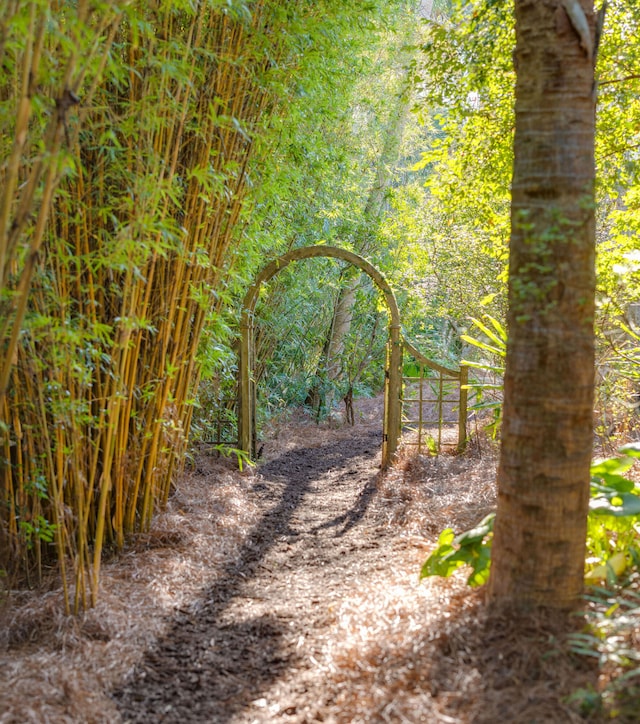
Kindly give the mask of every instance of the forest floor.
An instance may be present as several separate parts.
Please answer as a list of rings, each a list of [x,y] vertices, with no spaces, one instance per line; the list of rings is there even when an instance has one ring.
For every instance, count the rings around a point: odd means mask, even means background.
[[[490,722],[578,722],[587,719],[590,692],[603,685],[592,659],[574,654],[548,620],[533,617],[524,625],[507,614],[489,616],[481,592],[467,589],[463,571],[449,579],[419,579],[419,569],[445,526],[464,531],[482,518],[494,505],[495,450],[490,443],[474,444],[464,456],[445,451],[437,457],[405,452],[389,471],[380,472],[380,400],[356,401],[356,425],[316,425],[299,413],[277,427],[266,442],[260,466],[239,473],[232,461],[201,450],[149,534],[141,537],[125,554],[104,563],[98,606],[77,617],[63,616],[60,590],[17,591],[0,611],[0,723],[34,722],[301,723],[306,722]]]

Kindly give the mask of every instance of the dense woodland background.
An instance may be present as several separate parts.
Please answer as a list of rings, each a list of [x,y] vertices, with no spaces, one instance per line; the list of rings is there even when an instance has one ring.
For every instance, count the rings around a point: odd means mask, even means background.
[[[331,243],[362,254],[384,272],[398,295],[407,336],[435,360],[455,367],[465,357],[479,365],[476,403],[495,411],[504,351],[485,331],[501,335],[506,315],[514,113],[514,23],[512,3],[378,0],[152,2],[8,0],[0,8],[0,303],[2,307],[0,349],[0,569],[3,586],[35,584],[49,566],[58,565],[70,610],[96,600],[103,549],[121,549],[131,535],[148,529],[154,512],[166,503],[191,441],[213,438],[221,416],[233,433],[239,303],[256,273],[272,257],[299,246]],[[604,454],[637,436],[640,398],[640,136],[640,6],[616,0],[609,3],[598,56],[597,161],[597,339],[596,440]],[[311,260],[286,270],[271,282],[259,305],[256,362],[262,423],[294,406],[309,405],[321,419],[352,389],[357,396],[378,392],[384,375],[385,313],[369,280],[328,260]]]

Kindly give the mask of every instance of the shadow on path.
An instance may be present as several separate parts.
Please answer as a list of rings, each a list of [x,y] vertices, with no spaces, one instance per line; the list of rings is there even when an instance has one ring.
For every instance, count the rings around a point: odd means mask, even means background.
[[[377,490],[380,477],[380,473],[368,481],[361,491],[354,505],[350,510],[319,526],[313,529],[313,532],[335,528],[342,526],[341,530],[336,533],[336,537],[342,537],[350,530],[361,521],[365,515],[374,496]]]
[[[189,608],[181,610],[174,616],[170,629],[145,656],[122,688],[112,693],[124,722],[225,722],[255,699],[294,662],[294,655],[289,652],[284,639],[291,636],[292,628],[280,617],[265,615],[240,621],[227,610],[235,598],[242,595],[246,585],[257,574],[260,564],[279,539],[290,534],[292,515],[301,505],[312,483],[333,469],[345,467],[356,458],[369,458],[377,454],[377,447],[371,436],[355,437],[318,447],[293,450],[263,465],[259,471],[274,499],[274,506],[264,515],[248,538],[239,557],[227,565],[216,582],[204,590]],[[373,482],[373,489],[362,492],[353,510],[341,517],[353,527],[362,517],[375,489]],[[279,494],[274,494],[280,483],[284,487]],[[302,626],[305,622],[297,621],[295,626]]]

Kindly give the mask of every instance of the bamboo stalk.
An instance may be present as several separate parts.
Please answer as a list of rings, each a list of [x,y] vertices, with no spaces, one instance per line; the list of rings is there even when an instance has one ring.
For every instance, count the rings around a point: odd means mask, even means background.
[[[0,370],[0,390],[12,379],[11,396],[0,399],[3,421],[13,420],[2,440],[3,455],[13,463],[2,468],[2,501],[14,502],[50,518],[56,527],[55,544],[69,608],[65,564],[71,555],[75,574],[74,611],[84,606],[87,588],[93,605],[98,597],[101,553],[109,542],[120,548],[131,534],[147,528],[157,507],[166,504],[175,472],[180,468],[193,408],[188,400],[199,377],[198,343],[210,306],[205,298],[225,274],[226,258],[237,237],[246,190],[247,164],[254,147],[248,135],[268,105],[268,90],[255,80],[265,58],[254,54],[253,40],[264,28],[266,3],[254,2],[251,23],[236,20],[202,2],[180,15],[160,8],[150,16],[161,32],[141,30],[136,34],[115,8],[104,8],[87,29],[89,3],[84,0],[68,15],[69,25],[58,29],[85,51],[69,54],[52,84],[53,97],[85,87],[83,103],[71,128],[59,107],[42,135],[49,157],[25,162],[29,134],[9,153],[6,174],[14,183],[0,200],[0,241],[4,242],[0,273],[20,274],[12,315],[3,337],[11,349]],[[32,83],[48,58],[61,53],[35,3],[30,5],[32,29],[18,92],[20,113],[15,129],[29,129]],[[39,465],[49,482],[49,501],[30,493],[27,481],[39,473]],[[63,179],[62,151],[75,157],[75,175]],[[20,537],[15,514],[0,522],[14,540]],[[34,554],[39,568],[41,555],[52,555],[44,542],[37,538]],[[100,76],[119,64],[122,73],[108,86]],[[28,241],[29,253],[15,255]],[[125,12],[148,13],[147,7]],[[42,395],[49,384],[55,392]]]

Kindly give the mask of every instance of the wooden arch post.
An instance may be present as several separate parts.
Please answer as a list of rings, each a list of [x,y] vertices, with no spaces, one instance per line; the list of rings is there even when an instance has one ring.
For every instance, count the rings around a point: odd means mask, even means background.
[[[242,307],[240,356],[239,361],[239,405],[238,416],[239,447],[255,460],[256,450],[256,392],[253,374],[254,362],[254,313],[261,285],[269,280],[293,261],[318,257],[335,258],[349,263],[368,274],[383,295],[390,317],[384,403],[382,466],[387,466],[391,461],[398,447],[401,423],[402,348],[400,317],[394,294],[382,273],[362,257],[352,252],[336,247],[320,245],[295,249],[279,257],[263,268],[245,296]]]

